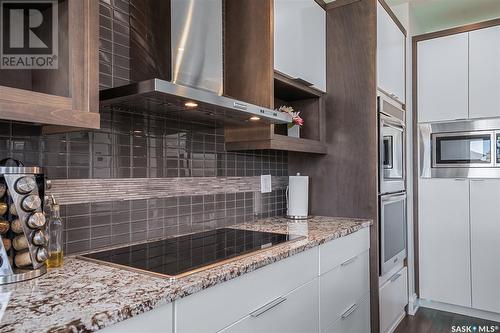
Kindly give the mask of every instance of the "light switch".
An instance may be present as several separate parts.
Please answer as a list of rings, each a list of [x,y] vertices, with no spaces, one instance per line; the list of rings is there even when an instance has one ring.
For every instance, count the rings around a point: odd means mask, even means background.
[[[271,184],[272,178],[271,180],[271,175],[261,175],[261,193],[269,193],[272,191]]]

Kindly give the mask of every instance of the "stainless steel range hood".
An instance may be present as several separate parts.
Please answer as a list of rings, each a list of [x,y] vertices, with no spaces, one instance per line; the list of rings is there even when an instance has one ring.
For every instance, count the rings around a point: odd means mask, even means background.
[[[160,79],[149,80],[100,91],[100,104],[102,108],[140,112],[150,112],[195,121],[216,121],[221,123],[238,125],[252,123],[286,123],[291,121],[291,117],[284,113],[239,101],[207,91],[179,85]],[[261,120],[253,122],[249,119],[256,116]]]
[[[258,119],[251,124],[268,123],[286,123],[291,121],[291,117],[283,113],[223,96],[223,0],[170,0],[170,6],[158,6],[157,0],[130,0],[131,7],[130,16],[131,60],[130,58],[131,77],[135,83],[100,91],[101,108],[106,108],[139,112],[154,112],[189,120],[209,122],[213,120],[227,124],[250,124],[250,118]],[[165,38],[165,31],[169,31],[169,38]],[[170,20],[164,19],[170,15]]]

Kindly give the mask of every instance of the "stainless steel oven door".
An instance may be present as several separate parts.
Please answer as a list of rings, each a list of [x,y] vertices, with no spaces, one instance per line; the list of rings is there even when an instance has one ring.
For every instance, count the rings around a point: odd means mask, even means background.
[[[406,193],[389,194],[380,196],[380,270],[382,275],[388,272],[394,267],[402,262],[406,258],[407,230],[406,197]]]
[[[383,113],[379,113],[380,132],[379,145],[379,156],[380,160],[379,164],[380,176],[380,193],[386,193],[403,191],[405,187],[405,126],[402,120],[392,116],[387,115]]]

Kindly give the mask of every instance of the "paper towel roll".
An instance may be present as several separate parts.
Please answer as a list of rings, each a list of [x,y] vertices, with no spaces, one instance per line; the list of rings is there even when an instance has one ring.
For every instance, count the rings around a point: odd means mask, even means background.
[[[287,189],[287,216],[290,218],[299,219],[303,219],[307,218],[308,214],[308,176],[301,176],[299,172],[296,176],[289,176],[289,185]]]

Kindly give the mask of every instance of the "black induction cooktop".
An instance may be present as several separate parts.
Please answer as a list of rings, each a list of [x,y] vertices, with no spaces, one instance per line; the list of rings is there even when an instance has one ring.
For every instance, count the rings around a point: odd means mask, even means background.
[[[85,258],[97,260],[110,264],[120,265],[132,268],[174,277],[183,276],[208,267],[213,264],[232,259],[236,259],[241,256],[289,241],[304,238],[299,236],[257,231],[227,228],[222,228],[214,230],[128,246],[89,254],[82,256]]]

